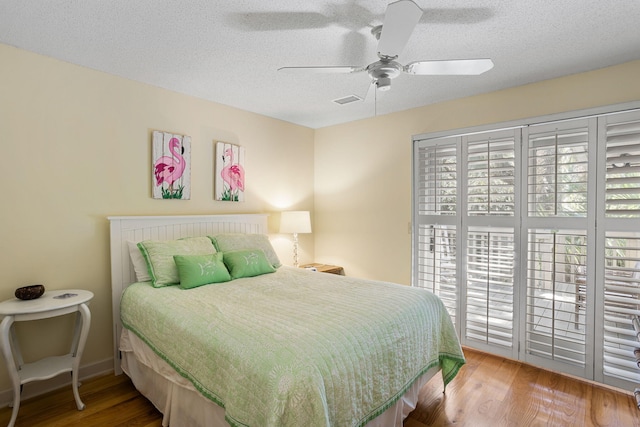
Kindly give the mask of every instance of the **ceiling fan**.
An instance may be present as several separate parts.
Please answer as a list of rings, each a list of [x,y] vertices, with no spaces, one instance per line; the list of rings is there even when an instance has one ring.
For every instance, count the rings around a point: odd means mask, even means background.
[[[411,0],[398,0],[388,5],[383,24],[373,28],[371,32],[378,40],[377,53],[379,60],[366,66],[321,66],[299,67],[282,67],[277,71],[299,73],[350,73],[367,72],[377,89],[383,91],[390,89],[391,85],[391,80],[403,73],[418,75],[479,75],[491,69],[494,65],[491,59],[432,60],[418,61],[403,65],[396,61],[399,55],[404,49],[415,27],[419,21],[423,13],[422,9]]]

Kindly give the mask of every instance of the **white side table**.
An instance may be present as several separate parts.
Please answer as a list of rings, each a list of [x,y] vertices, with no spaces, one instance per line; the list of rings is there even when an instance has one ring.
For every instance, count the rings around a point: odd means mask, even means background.
[[[89,330],[91,315],[87,305],[94,296],[92,292],[85,290],[72,289],[66,290],[46,291],[40,298],[32,300],[20,300],[16,298],[0,302],[0,314],[5,316],[0,325],[0,344],[14,392],[14,397],[12,415],[8,427],[13,427],[17,417],[20,403],[20,397],[23,384],[33,381],[49,379],[67,371],[72,373],[72,386],[75,399],[78,410],[82,410],[86,407],[81,400],[78,391],[78,372],[81,358]],[[77,312],[73,337],[70,353],[62,356],[48,357],[32,363],[24,364],[13,326],[14,322],[42,319],[65,315]]]

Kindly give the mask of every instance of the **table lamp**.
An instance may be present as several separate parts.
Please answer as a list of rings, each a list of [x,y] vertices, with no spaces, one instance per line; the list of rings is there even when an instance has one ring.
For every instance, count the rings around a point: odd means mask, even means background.
[[[294,266],[298,268],[298,233],[311,233],[310,215],[309,211],[286,211],[281,213],[280,228],[280,233],[293,233],[293,244]]]

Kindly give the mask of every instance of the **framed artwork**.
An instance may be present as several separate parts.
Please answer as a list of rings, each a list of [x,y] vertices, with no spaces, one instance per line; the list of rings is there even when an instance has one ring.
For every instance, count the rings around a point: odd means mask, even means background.
[[[245,183],[245,173],[244,169],[245,153],[244,148],[237,145],[221,142],[217,142],[216,145],[215,177],[214,181],[215,185],[215,200],[224,201],[244,201]]]
[[[160,199],[190,199],[190,173],[191,165],[190,158],[191,149],[190,145],[192,139],[188,136],[178,135],[154,130],[152,140],[152,188],[153,198]]]

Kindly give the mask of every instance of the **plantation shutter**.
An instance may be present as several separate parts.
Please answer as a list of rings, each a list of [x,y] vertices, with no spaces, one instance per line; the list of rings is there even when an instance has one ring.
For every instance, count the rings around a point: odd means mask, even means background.
[[[604,113],[598,111],[578,119],[562,117],[557,121],[533,122],[492,130],[482,127],[475,131],[466,129],[455,135],[414,139],[413,284],[431,290],[440,296],[453,318],[463,345],[529,362],[547,368],[631,390],[640,386],[640,365],[634,356],[634,350],[640,362],[640,193],[640,108],[632,111]]]
[[[509,129],[464,137],[465,171],[465,244],[464,248],[466,265],[465,274],[465,315],[464,342],[482,349],[488,349],[513,358],[514,344],[514,285],[516,236],[514,226],[516,208],[515,189],[517,177],[516,172],[516,151],[519,147],[520,129]]]
[[[457,325],[458,296],[457,241],[457,221],[456,217],[458,198],[458,153],[459,138],[444,138],[417,147],[414,154],[415,188],[414,198],[417,202],[417,210],[414,216],[416,241],[414,245],[414,258],[416,267],[414,271],[414,285],[430,290],[441,298],[455,325]]]
[[[447,142],[428,147],[423,147],[418,150],[418,210],[420,215],[455,215],[457,199],[457,148],[455,143]]]
[[[513,344],[514,288],[514,258],[515,250],[514,233],[512,229],[506,229],[479,227],[471,227],[467,234],[467,252],[466,327],[465,332],[468,339],[496,346],[511,348]]]
[[[529,357],[541,358],[577,366],[581,370],[585,368],[586,335],[584,306],[586,302],[586,252],[587,246],[586,231],[576,230],[552,230],[530,229],[528,235],[526,330],[526,351]]]
[[[419,286],[431,291],[440,297],[455,325],[457,302],[457,287],[456,278],[457,274],[456,255],[456,232],[454,227],[421,224],[418,229],[419,239],[418,262]]]
[[[468,216],[489,215],[496,215],[513,216],[515,208],[515,150],[513,133],[507,137],[483,139],[479,141],[469,142],[467,146],[467,212]]]
[[[601,137],[605,142],[598,157],[607,159],[600,170],[604,170],[603,194],[601,198],[604,202],[604,212],[600,215],[599,223],[603,229],[600,233],[604,240],[604,246],[602,272],[598,277],[603,286],[599,291],[599,299],[603,301],[600,316],[603,329],[598,335],[600,343],[598,350],[602,356],[602,374],[597,379],[612,385],[623,387],[629,380],[640,385],[640,371],[634,357],[634,350],[640,347],[640,343],[633,327],[634,318],[640,315],[640,112],[608,115],[599,120]]]
[[[606,266],[604,272],[604,326],[603,367],[604,375],[635,382],[640,383],[640,371],[633,356],[635,349],[640,347],[637,336],[632,324],[633,318],[640,315],[640,239],[636,233],[608,232],[606,236]]]
[[[527,156],[526,181],[527,214],[524,220],[524,227],[527,232],[526,253],[526,281],[525,360],[550,368],[588,377],[593,375],[589,363],[594,356],[587,354],[588,335],[593,325],[587,321],[587,314],[593,312],[590,300],[592,281],[587,280],[592,271],[588,268],[587,258],[591,247],[586,242],[595,235],[586,231],[594,223],[589,208],[589,153],[590,141],[596,142],[596,121],[592,119],[580,119],[528,127],[525,131]]]
[[[606,216],[613,218],[640,218],[638,207],[640,203],[640,120],[633,120],[620,123],[609,124],[606,128]]]
[[[528,143],[529,150],[528,157],[528,215],[536,217],[565,217],[586,216],[588,152],[588,130],[586,126],[580,126],[576,128],[551,129],[546,131],[536,130],[531,133]]]

